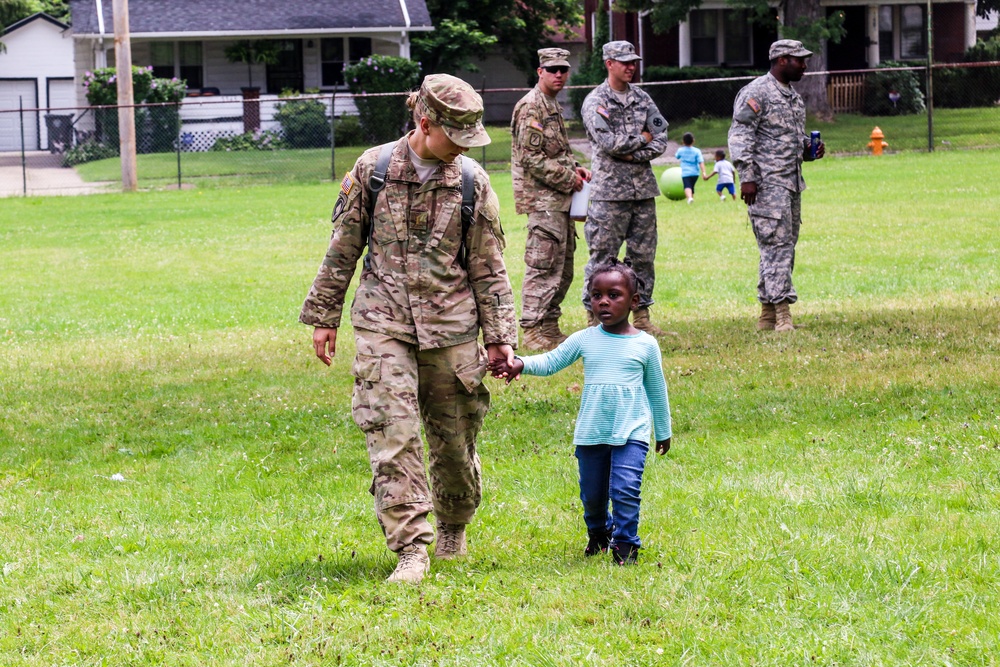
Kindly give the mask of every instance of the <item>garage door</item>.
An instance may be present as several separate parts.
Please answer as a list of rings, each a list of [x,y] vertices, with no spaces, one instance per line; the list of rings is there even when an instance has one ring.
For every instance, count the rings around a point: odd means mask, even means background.
[[[73,108],[77,104],[73,79],[48,79],[47,83],[48,93],[48,101],[46,115],[71,116],[75,118],[79,112]],[[47,130],[48,126],[43,115],[40,127],[41,134],[40,145],[46,149],[51,149]],[[62,135],[57,137],[57,141],[61,140],[65,143],[69,137]]]
[[[6,111],[19,109],[19,100],[25,109],[35,109],[37,105],[37,85],[35,80],[17,80],[13,81],[0,81],[0,151],[21,151],[21,115],[15,111]],[[24,134],[25,150],[39,150],[38,123],[38,112],[25,112],[23,116],[24,120]]]

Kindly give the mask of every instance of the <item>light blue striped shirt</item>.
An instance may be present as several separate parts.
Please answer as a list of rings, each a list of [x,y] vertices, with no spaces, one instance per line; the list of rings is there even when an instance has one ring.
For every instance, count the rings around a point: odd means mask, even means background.
[[[672,437],[669,402],[659,346],[653,337],[643,331],[633,336],[606,333],[601,325],[576,332],[552,351],[531,357],[517,357],[524,362],[524,374],[548,377],[582,358],[584,362],[584,387],[574,435],[574,445],[591,445],[600,444],[621,445],[630,439],[650,443],[654,424],[657,442]]]

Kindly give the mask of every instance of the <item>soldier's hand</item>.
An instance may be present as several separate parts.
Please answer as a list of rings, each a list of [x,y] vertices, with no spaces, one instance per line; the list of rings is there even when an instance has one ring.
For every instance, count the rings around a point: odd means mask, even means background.
[[[757,195],[757,184],[754,182],[743,182],[740,187],[741,191],[741,198],[747,205],[751,205],[755,203]]]
[[[817,148],[816,159],[819,159],[825,156],[825,143],[820,142]]]
[[[592,176],[591,171],[583,167],[576,167],[576,173],[585,181],[590,181]]]
[[[313,343],[316,356],[328,366],[332,364],[332,359],[335,354],[337,332],[337,328],[315,327],[313,334]]]
[[[650,143],[652,141],[653,135],[649,132],[644,130],[642,133],[642,136],[646,144]]]
[[[585,180],[577,171],[575,178],[574,184],[573,186],[573,190],[579,192],[583,187]]]

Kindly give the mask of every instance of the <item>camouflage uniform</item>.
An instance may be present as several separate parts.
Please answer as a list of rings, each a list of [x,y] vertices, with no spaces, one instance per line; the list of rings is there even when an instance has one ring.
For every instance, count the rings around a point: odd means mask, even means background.
[[[522,291],[522,316],[519,324],[525,328],[536,326],[544,320],[558,320],[561,315],[560,306],[572,282],[574,270],[573,261],[576,245],[576,229],[569,217],[570,201],[577,178],[576,169],[578,165],[571,150],[560,104],[537,86],[516,104],[512,118],[512,180],[517,214],[528,214],[528,235],[525,251],[525,273]],[[561,49],[542,49],[548,51],[568,52]]]
[[[639,309],[646,308],[653,303],[654,263],[657,244],[655,198],[660,192],[649,161],[665,152],[667,144],[667,123],[648,94],[635,86],[629,85],[624,104],[620,103],[606,79],[585,98],[581,113],[594,152],[589,210],[584,230],[590,254],[584,273],[587,281],[596,266],[618,256],[622,243],[626,243],[626,255],[632,259],[632,266],[641,282]],[[590,311],[589,295],[584,287],[583,304]],[[647,144],[642,135],[644,129],[654,136]]]
[[[351,309],[357,352],[351,373],[356,376],[351,415],[365,434],[373,478],[371,487],[377,516],[389,548],[398,553],[412,545],[428,545],[435,537],[426,515],[433,509],[439,523],[469,524],[481,498],[480,468],[475,442],[491,398],[482,382],[487,366],[486,352],[476,339],[482,328],[484,344],[516,344],[517,335],[512,292],[502,256],[504,241],[499,219],[499,203],[485,172],[476,164],[474,218],[465,240],[468,251],[467,270],[458,261],[462,233],[460,159],[444,164],[422,185],[410,160],[406,135],[396,143],[387,169],[385,189],[377,197],[371,219],[371,242]],[[348,286],[368,241],[369,180],[380,150],[375,147],[364,153],[343,181],[333,215],[334,232],[327,253],[301,311],[300,322],[319,327],[338,328]],[[430,489],[424,467],[421,422],[425,431],[429,453]],[[461,138],[462,127],[448,126],[450,138]],[[433,117],[435,108],[425,106],[419,113]]]
[[[739,92],[734,103],[733,121],[728,136],[731,159],[742,183],[756,183],[758,188],[756,202],[749,207],[749,215],[760,252],[758,299],[764,304],[795,303],[797,296],[792,281],[795,253],[801,222],[801,193],[805,188],[801,167],[803,160],[812,160],[808,150],[810,141],[805,132],[806,113],[803,99],[792,87],[783,85],[769,73],[752,81]]]

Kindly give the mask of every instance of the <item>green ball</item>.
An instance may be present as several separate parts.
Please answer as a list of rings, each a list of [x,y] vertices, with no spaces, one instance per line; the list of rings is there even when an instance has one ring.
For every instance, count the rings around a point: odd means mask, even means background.
[[[682,172],[680,167],[672,167],[665,170],[660,178],[659,183],[662,194],[671,200],[683,200],[685,197],[683,181],[681,176]]]

